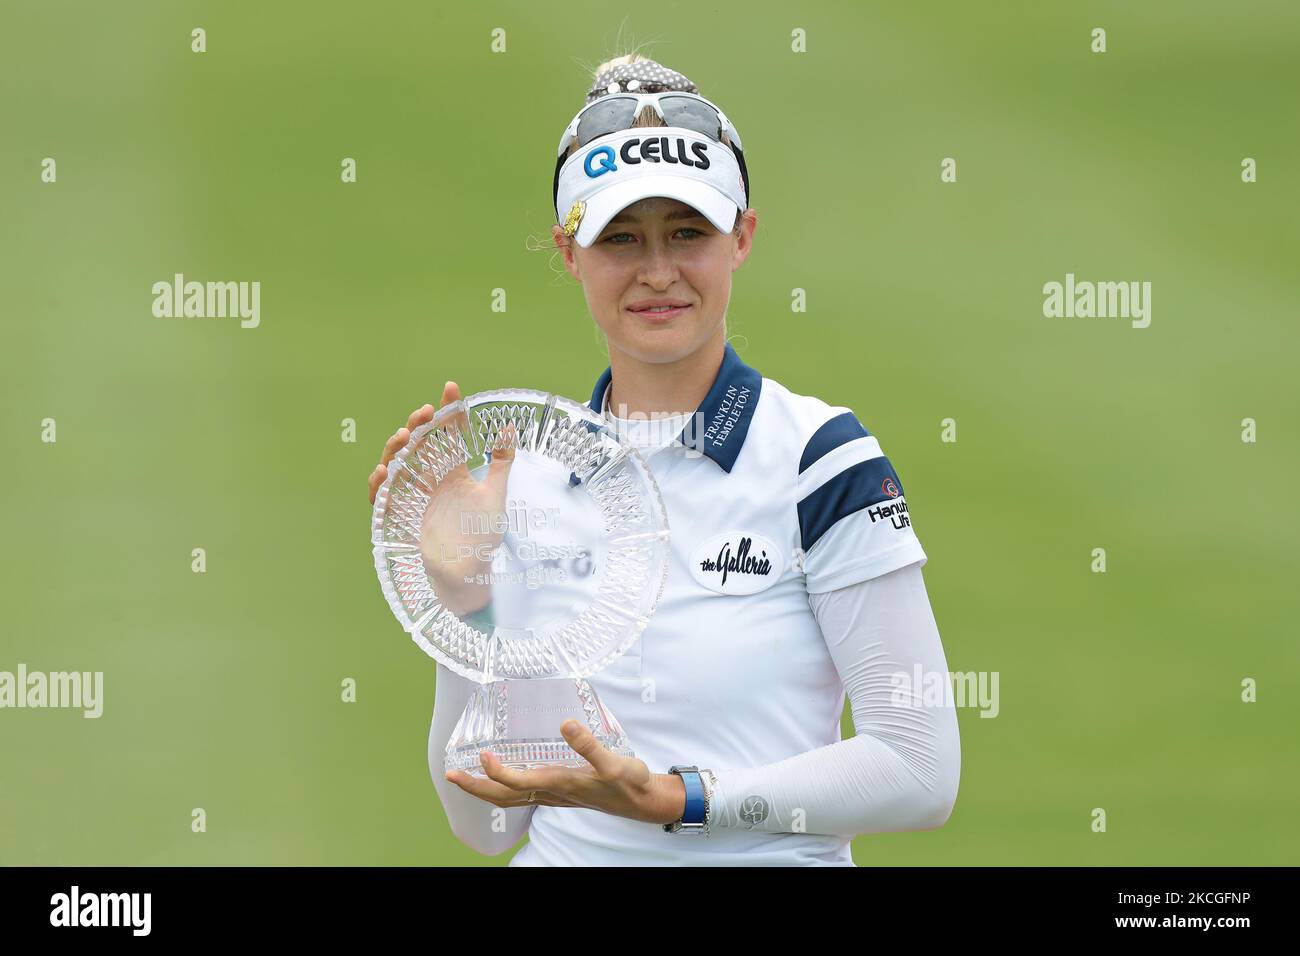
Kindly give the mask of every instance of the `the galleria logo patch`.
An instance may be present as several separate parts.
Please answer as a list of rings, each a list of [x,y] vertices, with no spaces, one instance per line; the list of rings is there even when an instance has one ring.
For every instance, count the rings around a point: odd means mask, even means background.
[[[690,562],[691,573],[699,584],[717,593],[733,595],[748,595],[764,590],[776,583],[783,570],[783,555],[771,540],[761,535],[747,532],[730,531],[715,535],[696,547]]]

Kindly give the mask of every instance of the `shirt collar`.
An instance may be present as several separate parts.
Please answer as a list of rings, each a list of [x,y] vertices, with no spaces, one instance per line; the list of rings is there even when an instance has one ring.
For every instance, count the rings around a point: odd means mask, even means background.
[[[761,391],[762,375],[742,361],[730,343],[726,343],[722,362],[710,390],[675,442],[687,447],[696,448],[727,472],[731,471],[745,441]],[[602,414],[606,392],[612,380],[612,369],[607,367],[596,382],[588,407],[596,413]]]

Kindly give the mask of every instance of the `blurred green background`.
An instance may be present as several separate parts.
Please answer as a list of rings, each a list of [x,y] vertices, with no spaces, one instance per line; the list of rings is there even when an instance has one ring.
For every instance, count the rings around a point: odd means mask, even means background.
[[[760,222],[753,257],[736,275],[728,326],[744,360],[795,390],[855,409],[898,466],[929,561],[925,574],[951,669],[1000,672],[1000,716],[962,710],[963,777],[955,814],[942,830],[857,838],[858,864],[1300,864],[1297,609],[1297,182],[1300,7],[1274,3],[807,3],[791,9],[662,1],[631,15],[601,3],[65,3],[8,0],[0,14],[0,270],[4,547],[0,669],[105,671],[104,717],[87,721],[76,711],[0,710],[0,862],[11,864],[505,864],[465,848],[450,834],[424,760],[436,672],[383,603],[370,556],[364,483],[388,435],[453,377],[469,392],[508,384],[585,398],[607,361],[579,288],[531,238],[549,241],[552,150],[600,61],[631,46],[687,74],[726,110],[744,135]],[[178,272],[197,280],[261,281],[261,324],[153,317],[151,285]],[[1065,277],[1152,282],[1152,321],[1044,318],[1042,285]],[[942,158],[958,159],[958,182],[939,182]],[[342,158],[358,160],[358,183],[340,183]],[[1108,53],[1090,53],[1092,28],[1107,29]],[[1242,678],[1258,680],[1258,703],[1240,702]],[[1242,418],[1258,420],[1258,443],[1241,442]],[[190,832],[191,808],[207,810],[207,833]],[[39,181],[44,157],[57,159],[58,183]],[[1089,571],[1094,547],[1107,549],[1108,573]],[[1092,807],[1106,808],[1107,833],[1090,832]],[[1242,158],[1258,161],[1258,183],[1240,181]],[[207,53],[190,52],[192,28],[207,30]],[[807,289],[808,312],[791,313],[793,288]],[[957,421],[958,443],[940,442],[942,419]],[[194,547],[207,549],[207,573],[190,572]],[[807,53],[790,52],[792,29],[807,30]],[[343,678],[357,680],[357,703],[340,702]],[[490,311],[492,289],[507,290],[508,312]],[[57,420],[57,444],[40,442],[45,417]],[[490,52],[492,29],[506,30],[507,53]],[[340,440],[342,419],[357,420],[357,442]]]

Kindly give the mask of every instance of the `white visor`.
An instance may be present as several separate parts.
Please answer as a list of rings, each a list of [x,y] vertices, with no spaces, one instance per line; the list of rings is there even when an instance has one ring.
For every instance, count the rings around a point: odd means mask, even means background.
[[[677,127],[641,127],[598,138],[573,154],[560,169],[556,207],[561,225],[577,231],[572,234],[580,247],[589,247],[612,217],[628,206],[647,197],[670,197],[696,208],[723,234],[733,231],[737,214],[747,207],[740,168],[732,149],[697,132]]]

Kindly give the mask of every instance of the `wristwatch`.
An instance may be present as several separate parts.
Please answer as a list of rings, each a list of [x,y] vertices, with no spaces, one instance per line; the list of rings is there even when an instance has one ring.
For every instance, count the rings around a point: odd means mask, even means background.
[[[689,766],[673,765],[668,772],[679,775],[682,779],[686,790],[686,799],[683,813],[681,819],[662,825],[666,833],[688,832],[708,836],[711,811],[711,803],[713,776],[711,771]]]

